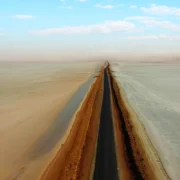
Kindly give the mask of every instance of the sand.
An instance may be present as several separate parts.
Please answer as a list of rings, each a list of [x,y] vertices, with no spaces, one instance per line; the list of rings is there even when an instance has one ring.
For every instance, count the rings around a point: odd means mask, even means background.
[[[82,179],[83,180],[90,179],[109,178],[115,176],[121,179],[169,179],[152,145],[149,141],[149,139],[143,127],[136,118],[133,112],[128,105],[121,90],[119,89],[115,79],[111,75],[110,70],[108,74],[110,85],[110,91],[108,91],[108,83],[107,74],[97,76],[96,80],[92,85],[82,103],[73,120],[63,144],[45,170],[41,177],[42,180],[57,179],[67,180],[74,179]],[[113,136],[115,136],[115,141],[113,141]],[[102,86],[102,82],[104,82],[104,86]],[[117,166],[115,165],[117,161]]]
[[[47,163],[52,157],[53,154],[48,154],[44,155],[37,160],[30,162],[28,155],[37,139],[41,136],[52,123],[75,91],[76,91],[81,84],[85,82],[94,71],[96,67],[96,63],[87,64],[79,63],[44,63],[3,63],[0,67],[0,84],[1,82],[0,93],[0,142],[1,146],[0,151],[0,179],[28,179],[37,178]],[[29,172],[35,172],[34,176]],[[36,167],[36,173],[34,168],[32,167]],[[22,174],[26,174],[26,177]]]
[[[180,140],[179,131],[180,128],[179,121],[180,114],[179,107],[180,98],[179,93],[179,89],[180,87],[178,82],[180,75],[180,68],[179,64],[163,63],[135,63],[131,62],[127,63],[123,63],[112,63],[112,70],[119,87],[123,93],[124,100],[131,111],[133,119],[136,124],[136,128],[144,129],[146,133],[146,137],[144,136],[145,140],[147,138],[146,147],[153,146],[154,150],[150,152],[146,151],[149,155],[155,153],[158,157],[157,163],[159,160],[164,169],[170,178],[171,179],[180,179],[179,166],[179,149]],[[151,160],[153,160],[153,156],[151,156]],[[138,122],[140,124],[137,126]],[[139,133],[141,132],[139,129]]]
[[[98,76],[94,82],[91,86],[88,92],[74,118],[71,128],[69,128],[69,132],[65,141],[63,145],[55,155],[53,160],[46,169],[40,178],[47,180],[52,179],[56,180],[57,179],[67,180],[74,179],[87,179],[90,175],[95,151],[96,139],[97,139],[98,121],[100,116],[100,112],[102,100],[102,76]]]
[[[65,135],[61,140],[61,145],[58,144],[51,154],[51,161],[46,161],[42,175],[38,177],[45,180],[54,179],[70,180],[71,179],[95,179],[112,177],[116,174],[121,179],[169,179],[167,172],[166,172],[160,159],[143,126],[138,119],[137,115],[129,105],[123,90],[121,89],[116,81],[117,79],[112,76],[110,69],[107,70],[108,74],[103,75],[104,70],[102,69],[96,77],[87,92],[80,104],[71,121],[68,125]],[[28,164],[28,172],[23,173],[20,179],[35,179],[37,172],[40,166],[39,163],[45,162],[47,156],[42,159],[43,155],[41,149],[41,158]],[[54,136],[50,136],[49,138],[45,138],[45,144],[51,144],[50,142],[54,140]],[[53,129],[53,134],[56,132],[57,128]],[[43,149],[47,146],[42,145]],[[115,141],[112,140],[115,135]],[[62,129],[58,126],[58,130]],[[49,134],[47,130],[45,134]],[[103,84],[103,78],[104,80],[104,87]]]

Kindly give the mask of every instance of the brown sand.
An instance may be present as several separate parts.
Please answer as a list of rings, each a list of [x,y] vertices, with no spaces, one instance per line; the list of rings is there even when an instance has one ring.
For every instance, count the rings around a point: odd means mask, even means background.
[[[103,91],[103,68],[90,89],[87,95],[75,117],[71,128],[63,145],[52,161],[42,175],[41,179],[47,180],[52,179],[54,180],[59,179],[65,180],[76,179],[92,179],[94,167],[94,159],[95,159],[99,124]],[[114,78],[112,78],[111,97],[111,102],[115,140],[115,144],[116,150],[118,171],[120,179],[125,179],[130,180],[137,177],[136,172],[132,168],[132,166],[137,166],[139,172],[142,179],[169,179],[169,178],[163,167],[161,162],[148,137],[143,127],[138,120],[134,113],[130,108],[124,98]],[[123,133],[122,126],[122,121],[125,121],[125,127],[127,131],[129,138],[130,147],[132,150],[134,164],[130,164],[132,161],[128,153],[127,139]],[[120,106],[123,116],[123,120],[118,116],[119,111],[117,106]],[[119,102],[115,103],[115,98],[112,92],[112,87]],[[113,75],[109,70],[109,77]]]
[[[78,75],[73,74],[67,78],[63,78],[59,80],[51,81],[42,85],[43,89],[39,89],[35,92],[29,92],[27,96],[5,104],[0,104],[1,120],[0,134],[1,132],[0,143],[2,146],[0,150],[0,179],[36,179],[38,178],[46,180],[53,179],[53,180],[60,179],[64,180],[77,179],[81,179],[85,180],[91,178],[93,173],[97,142],[98,131],[103,94],[103,67],[88,92],[85,98],[71,122],[63,139],[60,140],[56,147],[51,153],[47,154],[32,162],[28,162],[27,155],[33,144],[37,139],[49,126],[55,118],[60,110],[80,84],[86,80],[88,76]],[[153,147],[148,137],[142,124],[138,121],[138,117],[130,107],[125,99],[124,92],[120,90],[114,78],[113,79],[113,87],[111,87],[111,101],[116,149],[117,159],[119,171],[119,177],[122,179],[133,179],[133,173],[128,163],[128,154],[125,148],[126,142],[121,128],[121,119],[119,119],[117,105],[114,97],[112,93],[112,88],[114,89],[118,100],[118,104],[121,108],[123,116],[133,152],[135,163],[144,179],[169,179],[156,152]],[[113,74],[110,72],[109,77]]]
[[[99,77],[96,78],[102,78],[100,79],[99,80],[99,88],[96,94],[95,100],[94,103],[88,130],[87,132],[85,144],[83,148],[83,153],[82,151],[81,159],[79,165],[79,170],[78,174],[77,179],[88,180],[86,179],[92,178],[93,174],[94,166],[94,162],[96,154],[97,140],[99,127],[100,119],[101,108],[102,104],[103,94],[103,72],[101,72]]]
[[[42,170],[43,164],[47,164],[47,160],[49,160],[50,156],[41,157],[38,161],[33,162],[33,165],[30,165],[28,159],[27,160],[28,153],[34,143],[45,131],[50,125],[57,116],[60,111],[65,105],[72,95],[78,88],[81,84],[87,80],[90,74],[84,73],[81,68],[79,71],[82,74],[78,74],[71,68],[68,72],[56,73],[54,78],[52,74],[51,80],[43,82],[35,83],[30,87],[28,85],[26,81],[22,82],[24,85],[24,89],[18,87],[16,83],[10,85],[11,88],[7,88],[8,96],[5,100],[4,96],[6,95],[2,94],[3,98],[1,99],[0,106],[0,142],[1,146],[0,151],[0,179],[14,178],[29,179],[35,178],[38,176],[33,176],[32,172],[38,175]],[[21,177],[21,174],[25,172],[28,176],[29,172],[31,176]],[[88,71],[93,71],[91,66]],[[26,92],[20,94],[21,91]]]
[[[91,172],[91,168],[92,166],[95,149],[97,135],[98,117],[100,114],[100,108],[97,108],[95,112],[93,107],[100,107],[101,105],[102,97],[101,92],[102,94],[102,87],[99,86],[102,85],[102,75],[100,75],[96,80],[92,86],[85,100],[84,101],[80,110],[77,114],[73,125],[65,143],[57,154],[54,159],[43,174],[41,179],[51,179],[55,180],[59,178],[63,180],[74,179],[78,179],[76,178],[83,179],[89,176]],[[91,118],[92,114],[96,114],[97,119]],[[89,138],[93,138],[91,142],[88,142]],[[84,167],[85,160],[88,166]],[[100,98],[98,102],[96,97]],[[87,157],[84,156],[85,153]]]

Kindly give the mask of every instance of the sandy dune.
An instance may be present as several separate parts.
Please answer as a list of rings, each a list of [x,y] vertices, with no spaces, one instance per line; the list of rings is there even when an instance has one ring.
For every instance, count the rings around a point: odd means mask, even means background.
[[[24,63],[1,63],[0,70],[0,84],[1,82],[0,91],[0,146],[1,144],[0,153],[0,179],[14,179],[12,178],[29,179],[36,178],[40,173],[52,154],[45,155],[37,160],[30,162],[28,155],[33,145],[36,141],[45,131],[51,124],[57,116],[60,111],[65,105],[72,95],[78,88],[83,83],[87,80],[97,67],[97,63]],[[36,172],[33,175],[32,172]]]

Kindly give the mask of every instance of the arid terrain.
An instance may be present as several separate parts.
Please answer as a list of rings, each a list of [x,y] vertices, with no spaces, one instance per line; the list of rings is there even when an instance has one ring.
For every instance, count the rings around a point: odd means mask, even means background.
[[[38,157],[33,158],[36,154],[33,153],[36,142],[40,142],[39,138],[46,132],[70,99],[80,86],[88,80],[92,74],[97,70],[97,63],[37,63],[39,62],[29,63],[18,62],[12,63],[1,63],[0,65],[0,139],[0,179],[36,179],[42,170],[47,165],[48,161],[55,151],[54,149],[60,145],[60,139],[55,143],[51,145],[51,149],[44,153],[38,154]],[[63,128],[59,131],[65,132],[66,129]],[[75,107],[77,111],[79,107]],[[71,113],[71,109],[69,109],[69,113]],[[46,142],[47,146],[49,142]]]
[[[166,63],[160,62],[153,62],[145,63],[147,62],[135,63],[130,62],[128,63],[117,63],[115,62],[111,63],[111,67],[116,80],[120,88],[122,93],[125,100],[133,111],[133,115],[135,120],[139,121],[145,130],[152,146],[157,153],[159,158],[168,174],[171,179],[180,179],[179,167],[180,161],[180,132],[179,134],[180,126],[180,90],[180,84],[178,83],[180,76],[180,64],[177,62],[167,61]]]
[[[121,179],[125,180],[138,179],[151,179],[156,180],[163,179],[179,179],[179,174],[178,170],[179,162],[178,143],[179,135],[178,130],[180,126],[178,122],[179,114],[179,85],[177,81],[179,77],[179,65],[170,64],[170,66],[159,63],[127,62],[129,63],[113,61],[112,62],[46,63],[2,63],[0,71],[0,80],[1,84],[0,91],[0,134],[0,143],[1,147],[0,152],[0,179],[15,179],[30,180],[35,179],[50,180],[60,180],[115,179]],[[169,87],[166,86],[168,81]]]

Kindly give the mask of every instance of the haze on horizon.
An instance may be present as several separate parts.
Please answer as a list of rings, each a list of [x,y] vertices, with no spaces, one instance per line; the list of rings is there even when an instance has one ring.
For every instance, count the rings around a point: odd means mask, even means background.
[[[14,0],[1,1],[0,10],[0,61],[38,61],[45,60],[49,61],[58,60],[92,59],[112,57],[116,58],[120,56],[127,57],[130,55],[132,57],[158,55],[180,57],[179,49],[180,45],[180,1],[157,0],[155,5],[153,0],[144,1],[136,0],[127,1],[123,0],[119,1],[111,0],[100,1],[90,0],[37,0],[26,1]]]

